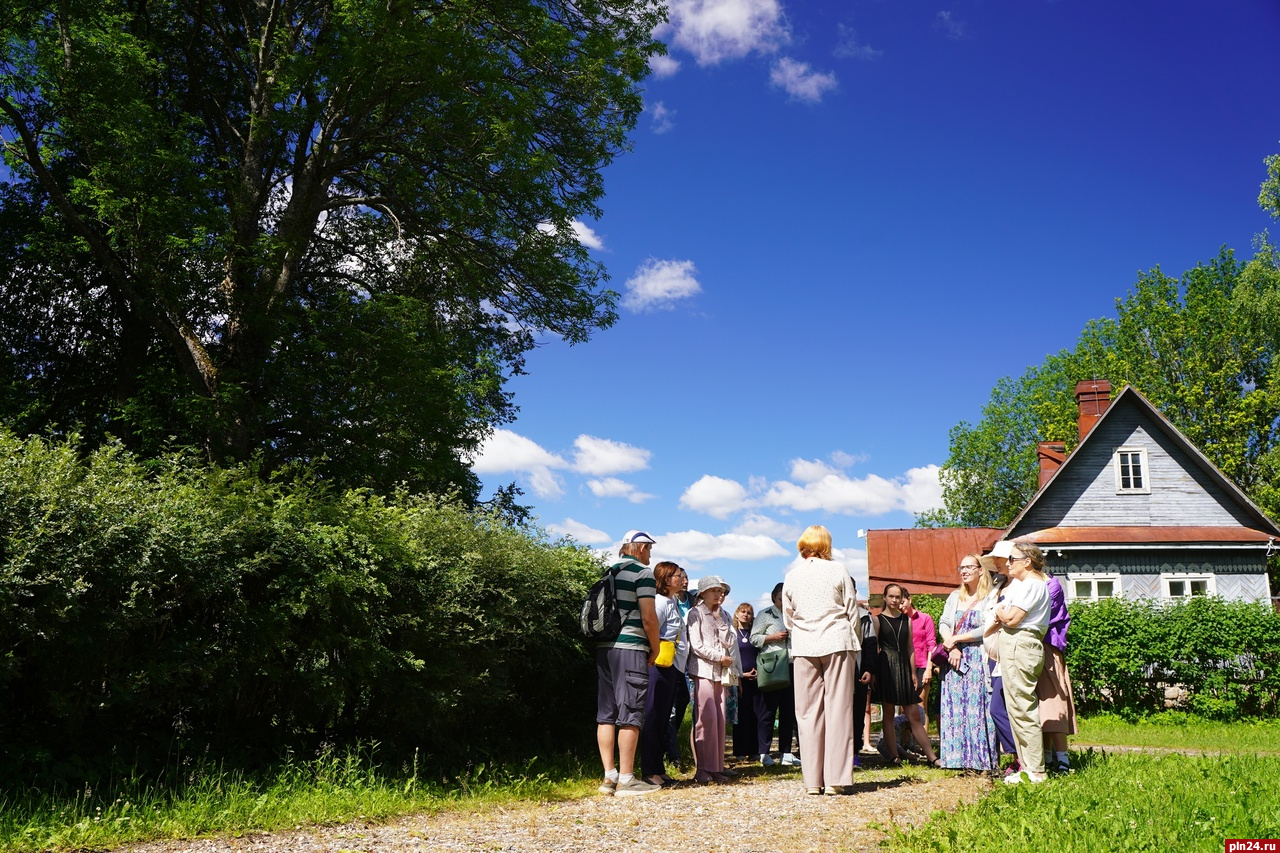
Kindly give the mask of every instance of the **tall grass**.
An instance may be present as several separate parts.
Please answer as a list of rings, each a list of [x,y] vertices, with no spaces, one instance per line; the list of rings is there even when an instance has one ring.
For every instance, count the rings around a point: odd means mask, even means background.
[[[309,761],[287,760],[270,773],[253,776],[192,761],[178,779],[155,780],[132,775],[107,787],[53,792],[30,789],[0,792],[0,851],[99,849],[142,840],[198,837],[202,835],[288,829],[310,825],[332,825],[354,820],[380,821],[411,813],[436,811],[479,800],[562,799],[584,795],[591,775],[576,759],[536,760],[517,766],[475,766],[457,777],[433,779],[413,762],[393,769],[378,766],[373,749],[327,752]]]
[[[930,851],[937,853],[981,853],[985,851],[1052,850],[1056,853],[1110,853],[1114,851],[1221,851],[1226,838],[1256,839],[1280,837],[1280,757],[1240,755],[1215,756],[1106,754],[1090,751],[1079,756],[1074,774],[1042,784],[999,785],[989,796],[952,814],[936,813],[927,824],[907,832],[893,828],[884,846],[903,853]]]
[[[1280,720],[1258,720],[1227,723],[1205,720],[1194,715],[1174,711],[1153,715],[1131,722],[1106,714],[1080,719],[1078,725],[1079,732],[1074,741],[1081,744],[1126,746],[1221,752],[1280,753]]]

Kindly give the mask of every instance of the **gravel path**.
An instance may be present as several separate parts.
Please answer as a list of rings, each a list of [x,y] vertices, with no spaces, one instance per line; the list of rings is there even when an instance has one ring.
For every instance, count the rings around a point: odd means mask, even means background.
[[[598,796],[556,803],[532,803],[511,807],[488,805],[472,810],[413,816],[383,825],[347,825],[239,837],[133,845],[128,853],[212,853],[231,850],[249,853],[370,853],[374,851],[508,851],[523,853],[604,853],[628,849],[648,853],[703,851],[728,853],[876,851],[885,834],[871,825],[917,826],[934,812],[978,799],[993,783],[980,776],[945,775],[924,782],[914,771],[868,771],[856,777],[855,793],[845,796],[806,796],[797,772],[776,772],[756,767],[745,769],[743,777],[730,785],[684,785],[643,797],[618,798]]]

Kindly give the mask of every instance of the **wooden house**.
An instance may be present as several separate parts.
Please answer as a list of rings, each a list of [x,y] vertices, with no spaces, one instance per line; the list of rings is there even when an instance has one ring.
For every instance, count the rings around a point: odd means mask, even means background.
[[[1095,599],[1114,596],[1168,600],[1210,594],[1233,600],[1268,601],[1270,597],[1266,558],[1280,549],[1280,528],[1135,389],[1126,385],[1112,401],[1106,380],[1089,380],[1076,385],[1081,440],[1068,455],[1061,444],[1040,444],[1041,484],[1039,491],[998,538],[1033,542],[1047,552],[1049,572],[1062,579],[1069,599]],[[943,568],[954,578],[954,560],[949,566],[919,565],[914,573],[898,570],[896,579],[908,584],[936,580]],[[872,579],[885,572],[888,549],[877,549],[868,531],[868,566]],[[914,532],[954,540],[955,533],[940,530]]]

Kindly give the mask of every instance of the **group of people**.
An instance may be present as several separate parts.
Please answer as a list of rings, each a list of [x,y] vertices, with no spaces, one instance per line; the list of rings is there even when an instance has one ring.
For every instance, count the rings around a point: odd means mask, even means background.
[[[650,793],[673,783],[664,762],[679,762],[677,734],[688,704],[693,707],[692,749],[697,783],[725,783],[738,774],[725,766],[726,734],[732,723],[734,755],[755,757],[770,766],[775,717],[782,763],[798,765],[808,794],[849,794],[867,726],[868,703],[882,705],[884,722],[878,751],[893,763],[904,749],[893,724],[897,708],[922,758],[940,767],[991,772],[998,771],[1000,747],[1018,757],[1006,782],[1042,781],[1048,769],[1067,771],[1066,736],[1076,729],[1064,654],[1069,620],[1060,583],[1044,574],[1044,555],[1032,544],[1000,543],[1008,568],[1002,574],[993,556],[966,555],[959,565],[960,585],[948,598],[935,635],[932,620],[912,608],[904,586],[890,583],[884,590],[884,608],[877,614],[858,602],[856,585],[844,566],[832,559],[831,533],[817,524],[806,529],[796,544],[800,558],[773,591],[772,604],[756,614],[751,604],[739,604],[730,617],[723,606],[731,587],[717,575],[704,576],[691,596],[687,572],[672,561],[647,569],[654,539],[642,531],[629,531],[613,568],[623,629],[615,640],[598,644],[596,656],[598,683],[597,738],[605,774],[600,793],[626,796]],[[936,661],[940,672],[939,752],[934,754],[923,711]],[[793,735],[804,748],[804,763],[792,752]],[[640,745],[640,774],[635,773],[636,745]]]

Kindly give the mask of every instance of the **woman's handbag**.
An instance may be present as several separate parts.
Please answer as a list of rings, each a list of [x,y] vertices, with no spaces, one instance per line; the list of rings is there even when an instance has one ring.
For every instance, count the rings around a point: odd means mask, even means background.
[[[674,661],[676,645],[674,641],[664,640],[660,640],[659,652],[655,661],[656,666],[664,668],[671,667]]]
[[[931,655],[931,662],[938,668],[940,676],[944,674],[951,669],[948,650],[943,645],[937,645],[934,649]]]
[[[757,679],[759,691],[770,692],[790,687],[790,671],[788,654],[785,648],[769,651],[760,652],[757,657]]]

